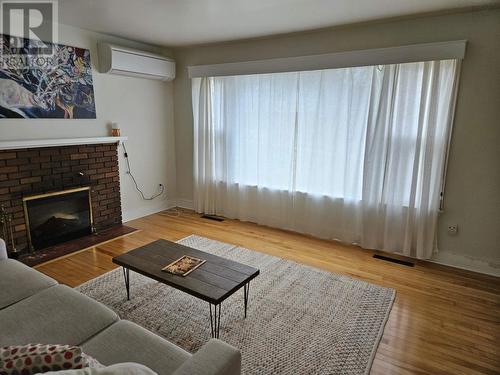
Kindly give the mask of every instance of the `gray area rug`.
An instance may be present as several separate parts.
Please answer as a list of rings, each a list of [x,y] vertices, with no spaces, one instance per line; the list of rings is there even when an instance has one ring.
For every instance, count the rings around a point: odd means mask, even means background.
[[[232,245],[193,235],[179,241],[179,243],[259,268],[262,273],[251,282],[248,317],[244,320],[243,289],[239,291],[222,303],[222,312],[220,338],[242,350],[242,374],[368,374],[395,296],[396,291],[340,275],[331,273]],[[210,339],[209,307],[207,303],[131,271],[131,300],[127,302],[122,270],[116,269],[77,287],[79,291],[105,304],[114,310],[124,319],[128,319],[193,352]]]

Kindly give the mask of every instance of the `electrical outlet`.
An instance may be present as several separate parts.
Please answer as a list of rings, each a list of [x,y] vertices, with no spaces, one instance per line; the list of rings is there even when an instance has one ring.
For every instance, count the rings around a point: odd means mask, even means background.
[[[456,235],[458,232],[458,224],[451,224],[449,225],[448,226],[448,234],[451,235]]]

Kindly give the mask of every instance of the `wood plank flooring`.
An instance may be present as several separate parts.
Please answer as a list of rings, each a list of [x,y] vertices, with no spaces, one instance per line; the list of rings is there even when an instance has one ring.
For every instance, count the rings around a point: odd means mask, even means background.
[[[192,211],[178,210],[149,216],[126,223],[139,231],[78,253],[40,265],[37,269],[65,284],[74,286],[98,276],[117,267],[111,262],[112,257],[163,237],[175,241],[192,234],[196,234],[306,264],[332,272],[343,274],[397,290],[396,300],[376,355],[371,374],[500,374],[500,278],[478,274],[420,261],[413,268],[372,258],[374,252],[330,241],[321,240],[299,234],[233,220],[218,222],[201,218]]]

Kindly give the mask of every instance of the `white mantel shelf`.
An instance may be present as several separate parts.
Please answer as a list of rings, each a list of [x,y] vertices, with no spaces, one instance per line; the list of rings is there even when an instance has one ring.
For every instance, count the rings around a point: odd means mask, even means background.
[[[0,141],[0,150],[8,150],[32,148],[54,147],[63,146],[93,144],[119,143],[127,140],[128,138],[123,136],[117,137],[113,137],[100,137],[78,138],[45,139],[21,140]]]

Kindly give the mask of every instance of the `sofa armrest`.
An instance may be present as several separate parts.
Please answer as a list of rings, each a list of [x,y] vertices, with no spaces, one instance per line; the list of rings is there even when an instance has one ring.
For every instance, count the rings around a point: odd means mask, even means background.
[[[240,351],[228,344],[216,339],[212,339],[204,345],[189,359],[180,366],[172,375],[240,375],[241,371],[241,355]]]
[[[0,238],[0,260],[3,260],[8,258],[5,241],[4,240]]]

